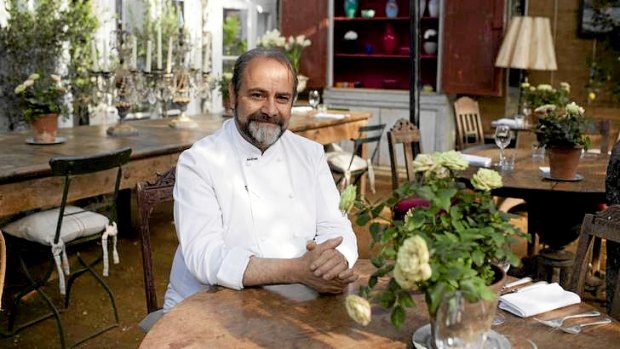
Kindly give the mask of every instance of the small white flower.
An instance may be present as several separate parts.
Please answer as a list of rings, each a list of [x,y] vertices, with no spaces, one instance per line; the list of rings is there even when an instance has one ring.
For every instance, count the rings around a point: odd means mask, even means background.
[[[401,287],[408,289],[414,288],[416,282],[427,280],[431,275],[431,271],[429,263],[430,256],[426,242],[422,237],[415,235],[403,241],[402,246],[398,249],[396,264],[394,270],[394,277]]]
[[[36,73],[34,73],[30,75],[28,79],[29,80],[35,80],[39,79],[40,75]]]
[[[560,84],[560,88],[568,92],[570,92],[570,84],[566,82],[561,82]]]
[[[21,84],[17,86],[14,91],[16,93],[14,94],[19,94],[25,91],[26,87],[24,84]]]
[[[481,168],[472,176],[471,183],[473,187],[479,190],[485,191],[489,191],[493,189],[503,187],[502,178],[500,174],[494,170]]]
[[[434,166],[433,157],[429,154],[418,154],[412,163],[413,171],[416,172],[425,172],[431,170]]]
[[[547,104],[537,107],[534,111],[534,112],[539,113],[547,113],[555,110],[556,108],[556,106],[552,104]]]
[[[565,109],[568,115],[581,115],[585,112],[584,108],[581,107],[574,102],[572,102],[567,105],[566,105]]]
[[[52,80],[56,81],[54,82],[59,82],[61,81],[61,77],[60,76],[55,74],[51,74],[50,76]]]
[[[348,295],[345,301],[345,305],[348,315],[356,322],[360,324],[365,326],[369,324],[371,320],[371,307],[369,303],[365,298],[355,295]]]
[[[433,159],[436,164],[443,166],[451,170],[456,171],[465,170],[469,166],[469,162],[462,157],[461,154],[453,150],[449,151],[440,153],[436,153],[433,155]]]
[[[543,91],[552,91],[554,90],[552,86],[548,84],[539,84],[537,87],[538,90]]]
[[[23,85],[26,87],[29,87],[33,85],[34,83],[35,82],[31,79],[27,79],[29,80],[24,81]]]

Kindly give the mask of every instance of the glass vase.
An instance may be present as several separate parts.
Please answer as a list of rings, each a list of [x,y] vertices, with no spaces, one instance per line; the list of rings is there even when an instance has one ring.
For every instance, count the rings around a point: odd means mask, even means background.
[[[346,17],[351,18],[355,17],[358,7],[358,0],[345,0],[344,3],[344,9]]]

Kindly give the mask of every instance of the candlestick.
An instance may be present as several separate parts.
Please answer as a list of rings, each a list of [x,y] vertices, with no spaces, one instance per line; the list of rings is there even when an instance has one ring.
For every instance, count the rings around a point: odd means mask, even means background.
[[[99,71],[99,69],[97,57],[97,51],[96,44],[94,40],[91,40],[91,52],[92,66],[92,70],[96,72],[97,71]]]
[[[108,70],[109,72],[109,66],[108,47],[107,40],[104,40],[103,43],[103,71],[107,72]]]
[[[132,57],[131,62],[130,69],[135,70],[137,70],[137,37],[133,35],[131,36],[132,48]]]
[[[157,69],[160,70],[162,69],[162,39],[161,22],[157,27]]]
[[[204,44],[205,50],[203,58],[203,65],[202,69],[203,73],[209,72],[210,71],[210,67],[209,63],[210,59],[210,47],[211,43],[209,34],[206,34],[204,38]]]
[[[169,38],[168,47],[167,58],[166,73],[170,74],[172,70],[172,57],[173,39],[171,35]]]
[[[152,43],[149,39],[147,42],[147,49],[145,67],[145,72],[150,73],[151,71],[151,65],[152,47]]]

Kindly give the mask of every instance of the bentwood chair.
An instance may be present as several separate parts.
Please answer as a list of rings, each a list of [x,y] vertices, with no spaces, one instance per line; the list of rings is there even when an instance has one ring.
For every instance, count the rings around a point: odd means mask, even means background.
[[[591,256],[594,243],[596,238],[620,243],[620,205],[611,205],[604,210],[593,214],[586,214],[583,220],[576,253],[575,261],[568,288],[581,295],[583,294],[584,286],[588,272],[588,267],[591,261]],[[616,278],[615,291],[611,304],[608,304],[609,314],[616,319],[620,320],[620,278]],[[619,272],[616,270],[608,273]]]
[[[152,313],[162,308],[157,301],[156,287],[154,279],[151,238],[150,225],[150,218],[154,208],[160,204],[166,202],[172,202],[176,167],[172,167],[171,169],[162,174],[157,173],[157,178],[151,181],[146,181],[138,183],[136,187],[136,194],[139,213],[140,223],[139,235],[141,243],[142,260],[147,313]]]
[[[384,124],[363,126],[358,129],[359,134],[358,138],[350,140],[353,142],[353,151],[349,152],[345,151],[338,147],[333,151],[326,151],[326,158],[331,170],[335,177],[336,183],[340,185],[344,188],[349,184],[358,184],[363,176],[367,174],[369,179],[371,191],[374,193],[374,171],[372,165],[378,155],[382,136],[386,125]],[[374,143],[374,150],[367,156],[369,150],[364,147]],[[362,196],[365,194],[360,192]],[[365,149],[366,154],[363,153]]]
[[[13,278],[7,278],[7,290],[8,330],[11,335],[52,316],[56,319],[60,343],[63,348],[67,347],[61,311],[44,289],[54,270],[57,272],[60,295],[64,298],[64,308],[68,308],[73,284],[80,275],[90,274],[107,295],[112,307],[112,323],[96,330],[70,345],[75,346],[119,325],[119,319],[116,304],[112,291],[94,267],[103,261],[103,275],[108,276],[108,239],[112,240],[113,261],[118,264],[118,255],[116,249],[116,221],[117,216],[116,203],[122,177],[122,168],[130,159],[131,147],[112,152],[86,156],[54,157],[49,160],[52,176],[59,180],[50,182],[63,188],[59,207],[31,214],[12,222],[3,228],[6,237],[9,261],[16,264],[9,267],[12,274],[21,273]],[[113,194],[112,199],[97,205],[97,211],[74,206],[72,198],[81,195],[71,188],[73,183],[87,183],[94,186],[109,186],[109,192]],[[25,297],[33,292],[42,298],[51,312],[42,317],[16,325],[19,307],[25,304],[30,297]],[[71,270],[69,263],[69,254],[75,254],[78,268]],[[81,255],[80,251],[98,254],[91,260]],[[47,260],[32,260],[41,256],[47,256]],[[103,314],[91,314],[104,319],[108,318]],[[45,267],[41,273],[41,263]]]

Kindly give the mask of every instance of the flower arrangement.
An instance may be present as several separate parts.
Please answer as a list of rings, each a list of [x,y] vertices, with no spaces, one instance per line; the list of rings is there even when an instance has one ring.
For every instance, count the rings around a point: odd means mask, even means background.
[[[41,115],[53,113],[60,113],[64,111],[63,98],[66,92],[66,90],[62,83],[61,76],[54,74],[44,77],[37,73],[33,73],[23,82],[16,87],[14,91],[19,98],[19,102],[22,109],[24,118],[27,122],[31,122]]]
[[[584,133],[588,126],[588,120],[584,117],[585,109],[572,102],[560,108],[554,105],[544,105],[534,109],[538,117],[535,130],[539,144],[549,147],[565,147],[569,148],[576,147],[582,147],[587,150],[590,144],[590,138]]]
[[[405,184],[394,191],[389,199],[373,204],[357,200],[354,206],[359,209],[356,223],[361,226],[370,223],[369,229],[372,235],[372,245],[378,253],[370,260],[377,269],[357,295],[348,295],[345,306],[351,318],[364,325],[370,321],[371,309],[369,300],[378,302],[383,308],[391,309],[391,323],[398,328],[404,321],[406,308],[414,305],[410,292],[415,289],[423,291],[430,314],[435,314],[444,295],[459,290],[469,301],[494,300],[495,294],[487,287],[494,281],[495,273],[492,267],[493,261],[506,261],[516,265],[520,261],[511,251],[510,246],[518,235],[527,239],[526,234],[510,224],[510,215],[498,210],[491,194],[491,190],[502,186],[501,176],[494,170],[480,169],[472,176],[470,189],[458,180],[458,174],[470,165],[457,151],[418,155],[413,162],[416,180]],[[381,214],[385,206],[392,207],[398,202],[412,196],[420,198],[422,203],[408,211],[402,220],[387,218]],[[390,277],[387,286],[375,289],[381,277]]]
[[[535,87],[530,85],[527,80],[521,84],[521,96],[523,104],[525,107],[533,109],[543,105],[548,105],[550,104],[558,106],[567,105],[570,92],[570,85],[565,82],[560,83],[560,88],[556,89],[552,86],[548,84],[540,84]]]
[[[290,60],[296,72],[299,73],[299,69],[302,53],[305,48],[311,45],[311,41],[303,35],[285,37],[276,29],[266,32],[258,41],[258,46],[269,48],[277,48],[282,49]]]

